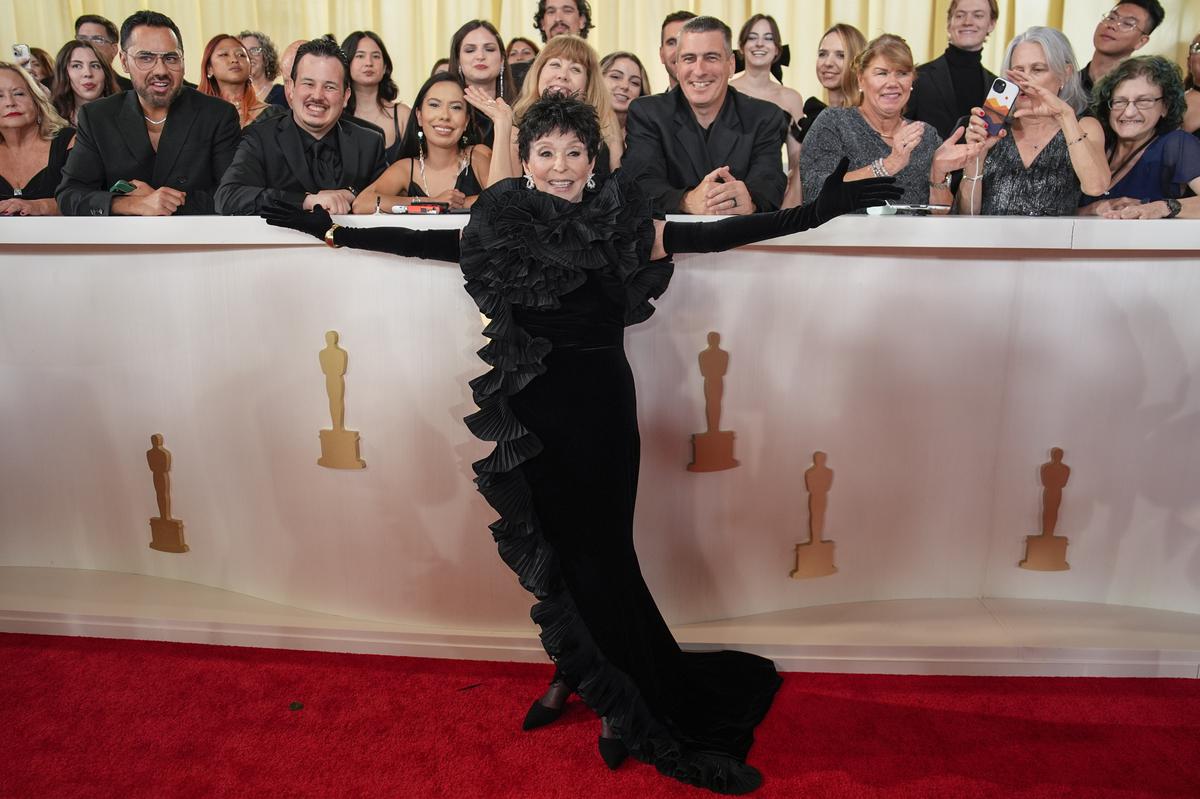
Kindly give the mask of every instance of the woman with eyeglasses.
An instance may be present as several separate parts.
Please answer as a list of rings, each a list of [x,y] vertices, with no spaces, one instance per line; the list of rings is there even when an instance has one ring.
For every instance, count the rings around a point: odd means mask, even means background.
[[[59,214],[55,193],[75,132],[55,110],[37,82],[22,68],[14,64],[0,61],[0,216],[38,216]]]
[[[72,39],[63,45],[56,57],[53,86],[50,99],[58,114],[72,125],[76,124],[79,108],[94,100],[114,94],[120,91],[116,76],[111,67],[93,44]]]
[[[1079,116],[1088,104],[1069,41],[1059,30],[1035,25],[1010,41],[1002,66],[1004,76],[1020,88],[1009,122],[995,135],[989,135],[981,107],[973,107],[966,134],[968,144],[982,144],[981,154],[968,161],[955,199],[960,214],[1045,216],[1076,215],[1081,194],[1099,195],[1109,187],[1110,171],[1104,151],[1104,133],[1098,120]]]
[[[257,96],[262,101],[270,105],[276,105],[286,109],[288,106],[283,85],[274,82],[279,73],[279,56],[271,38],[262,32],[246,30],[237,35],[246,49],[250,59],[250,78]]]
[[[1085,204],[1080,213],[1123,219],[1200,218],[1200,141],[1178,128],[1186,107],[1182,79],[1178,66],[1159,56],[1144,56],[1125,60],[1097,84],[1092,110],[1104,131],[1107,157],[1112,175],[1110,185],[1103,196],[1084,198]]]
[[[238,110],[240,127],[244,128],[259,118],[267,109],[276,108],[275,114],[283,113],[282,110],[261,101],[254,88],[251,78],[250,56],[240,39],[226,34],[218,34],[207,43],[201,61],[202,79],[198,88],[201,93],[221,98],[231,103]]]
[[[398,88],[393,79],[393,62],[378,33],[368,31],[354,31],[344,40],[341,46],[350,62],[350,74],[352,91],[344,112],[376,125],[384,131],[385,158],[390,165],[398,159],[404,136],[403,132],[409,124],[411,109],[398,100]]]

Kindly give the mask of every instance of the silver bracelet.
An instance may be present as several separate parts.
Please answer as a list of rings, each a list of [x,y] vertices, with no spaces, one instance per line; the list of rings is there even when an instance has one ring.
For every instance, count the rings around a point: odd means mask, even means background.
[[[871,165],[872,172],[875,177],[890,177],[890,174],[885,167],[883,158],[877,158]]]

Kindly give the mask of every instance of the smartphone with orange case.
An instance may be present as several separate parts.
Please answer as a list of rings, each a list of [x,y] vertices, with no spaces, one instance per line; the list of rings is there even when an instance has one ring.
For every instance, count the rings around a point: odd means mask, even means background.
[[[1011,111],[1020,90],[1017,84],[997,77],[993,82],[983,105],[984,118],[989,136],[996,136],[1002,128]]]

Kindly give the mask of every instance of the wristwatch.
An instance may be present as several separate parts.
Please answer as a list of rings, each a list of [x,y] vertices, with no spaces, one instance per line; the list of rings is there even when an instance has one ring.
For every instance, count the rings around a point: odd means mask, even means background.
[[[1164,201],[1169,210],[1165,218],[1176,218],[1181,212],[1182,208],[1181,204],[1177,199],[1171,198],[1164,198]]]
[[[326,232],[324,235],[324,240],[327,245],[332,248],[338,248],[341,246],[335,243],[334,237],[336,232],[340,226],[337,224],[333,224]]]

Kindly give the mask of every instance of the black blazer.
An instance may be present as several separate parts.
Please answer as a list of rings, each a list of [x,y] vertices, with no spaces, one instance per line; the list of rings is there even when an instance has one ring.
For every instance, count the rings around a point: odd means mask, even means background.
[[[240,134],[238,113],[231,103],[185,87],[169,108],[157,153],[151,147],[145,126],[142,108],[134,91],[123,92],[88,103],[79,109],[77,141],[69,154],[56,195],[62,215],[110,215],[113,196],[108,189],[119,180],[141,180],[156,188],[169,187],[186,192],[186,201],[176,214],[214,214],[213,193],[234,155]]]
[[[654,199],[657,209],[665,213],[677,213],[684,195],[699,184],[708,173],[721,166],[728,166],[735,177],[745,182],[758,211],[777,210],[781,204],[786,186],[781,154],[789,118],[781,108],[772,103],[747,96],[730,87],[725,102],[709,129],[707,141],[680,87],[662,94],[639,97],[630,105],[626,126],[626,149],[621,166],[640,180],[644,192]]]
[[[960,109],[956,107],[956,97],[946,57],[944,55],[918,67],[914,87],[904,114],[906,118],[928,123],[935,128],[944,141],[955,129],[955,123],[970,112],[970,107]],[[979,94],[972,104],[981,107],[996,76],[983,67]]]
[[[338,137],[344,177],[340,186],[318,186],[310,171],[299,132],[292,113],[255,123],[246,128],[237,152],[216,193],[216,212],[226,215],[251,215],[259,213],[265,202],[277,201],[300,207],[306,194],[314,194],[323,189],[346,188],[359,192],[376,180],[386,168],[383,135],[341,118],[328,135]]]

